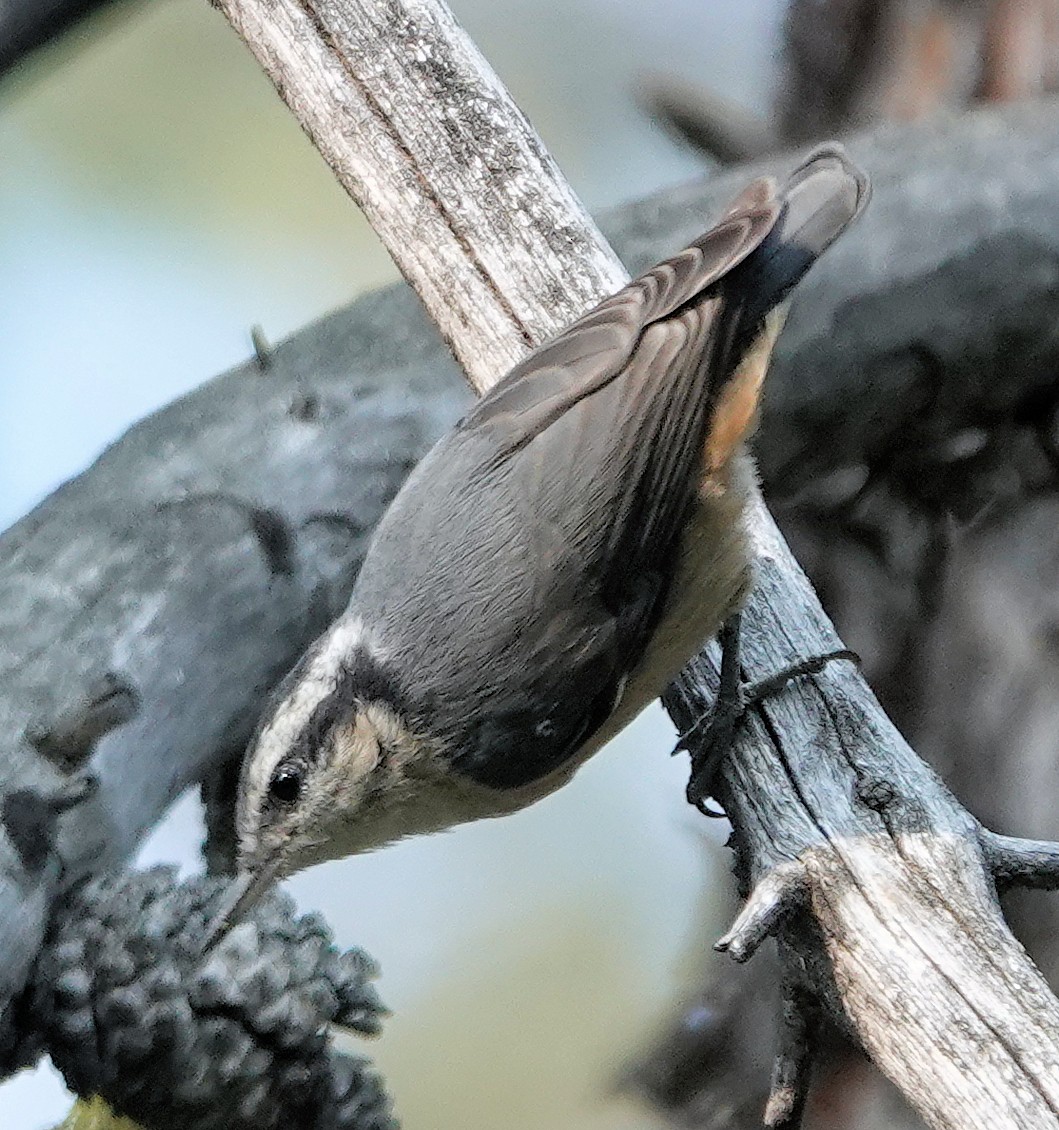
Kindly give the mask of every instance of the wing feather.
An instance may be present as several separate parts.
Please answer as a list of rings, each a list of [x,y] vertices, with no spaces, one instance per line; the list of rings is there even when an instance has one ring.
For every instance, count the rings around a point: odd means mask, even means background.
[[[730,374],[749,304],[755,311],[781,299],[806,266],[777,234],[791,214],[791,230],[830,240],[853,215],[845,205],[812,229],[812,220],[847,187],[851,175],[837,149],[821,156],[822,181],[808,164],[779,192],[767,178],[749,185],[717,226],[604,302],[512,370],[420,464],[381,523],[357,583],[353,604],[380,633],[380,646],[414,682],[404,689],[419,703],[420,722],[457,748],[456,767],[481,783],[503,789],[527,784],[559,767],[604,723],[657,626],[677,561],[685,516],[702,475],[704,441],[718,389]],[[401,561],[399,592],[386,569]]]
[[[488,691],[488,701],[474,720],[462,719],[457,767],[483,784],[503,789],[526,784],[561,767],[611,713],[658,620],[677,558],[683,518],[699,480],[715,358],[712,337],[724,300],[714,285],[758,246],[774,224],[780,208],[765,181],[746,190],[748,211],[734,213],[680,254],[654,268],[518,366],[467,416],[460,428],[466,439],[490,451],[492,473],[502,480],[507,466],[518,462],[511,484],[512,503],[527,534],[534,563],[529,570],[533,614],[518,626],[518,682]]]
[[[760,204],[759,193],[767,189],[769,181],[754,182],[753,210],[733,214],[679,254],[659,264],[600,305],[510,371],[464,418],[462,429],[490,429],[498,439],[498,456],[502,457],[527,444],[583,398],[601,390],[622,374],[646,329],[694,301],[760,245],[777,218],[779,206],[775,199]]]

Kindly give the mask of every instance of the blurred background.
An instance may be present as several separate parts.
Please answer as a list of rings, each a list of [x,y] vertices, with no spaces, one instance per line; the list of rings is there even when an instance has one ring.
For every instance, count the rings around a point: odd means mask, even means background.
[[[113,5],[7,77],[0,89],[0,528],[9,525],[141,416],[247,357],[252,324],[275,342],[313,318],[397,276],[387,256],[224,19],[201,0]],[[324,910],[343,945],[362,945],[383,963],[382,994],[395,1013],[372,1052],[387,1079],[407,1130],[650,1128],[653,1116],[616,1095],[612,1084],[626,1057],[701,978],[702,962],[727,913],[728,885],[710,878],[728,865],[723,824],[692,819],[682,798],[686,764],[667,758],[674,736],[663,713],[655,708],[560,793],[523,814],[311,871],[289,884],[302,905]],[[770,104],[785,3],[772,0],[455,0],[452,7],[516,97],[589,207],[597,210],[702,172],[705,161],[673,143],[635,103],[639,77],[649,70],[704,83],[741,106],[763,113]],[[70,1102],[56,1073],[44,1065],[0,1086],[1,1122],[14,1130],[41,1130],[62,1118]],[[197,799],[188,795],[142,849],[141,862],[174,861],[196,870],[203,828]]]

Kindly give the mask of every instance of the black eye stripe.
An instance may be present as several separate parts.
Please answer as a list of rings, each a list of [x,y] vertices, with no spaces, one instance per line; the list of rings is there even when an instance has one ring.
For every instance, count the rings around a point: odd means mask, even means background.
[[[408,715],[408,705],[406,697],[397,681],[384,666],[363,648],[358,648],[343,667],[334,690],[318,704],[301,732],[290,747],[307,765],[319,759],[325,754],[325,740],[337,722],[352,715],[359,705],[378,700],[400,715]]]

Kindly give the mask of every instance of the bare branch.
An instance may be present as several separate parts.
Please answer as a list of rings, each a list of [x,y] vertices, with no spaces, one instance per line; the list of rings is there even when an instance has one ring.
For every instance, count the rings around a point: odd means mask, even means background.
[[[800,863],[790,862],[774,866],[754,887],[729,931],[715,943],[714,950],[727,953],[736,962],[745,962],[753,956],[764,941],[775,932],[785,918],[801,907],[808,895],[808,883],[804,868]]]
[[[1044,890],[1059,890],[1059,843],[1004,836],[983,829],[981,835],[982,845],[986,860],[998,885],[1004,888],[1018,886]]]
[[[800,1127],[809,1089],[810,1075],[815,1054],[819,1022],[818,1009],[813,998],[798,986],[787,984],[784,988],[780,1044],[774,1065],[769,1099],[765,1110],[764,1123],[771,1130],[796,1130]]]
[[[485,389],[533,347],[626,280],[624,269],[501,83],[444,5],[423,0],[388,5],[367,0],[309,4],[296,0],[217,0],[217,4],[253,51],[338,178],[362,209],[403,273],[420,296],[476,389]]]

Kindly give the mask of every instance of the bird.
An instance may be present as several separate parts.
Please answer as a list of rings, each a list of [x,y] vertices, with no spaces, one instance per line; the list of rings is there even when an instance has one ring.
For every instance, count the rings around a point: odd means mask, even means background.
[[[703,644],[738,613],[753,581],[745,512],[756,474],[746,443],[755,423],[765,372],[794,286],[866,204],[869,181],[834,143],[813,151],[781,184],[769,176],[753,180],[703,235],[608,298],[524,359],[483,396],[414,468],[374,531],[345,612],[312,644],[275,691],[245,752],[236,801],[238,876],[218,930],[228,930],[273,882],[317,862],[372,850],[402,838],[517,811],[552,793],[655,698]]]

